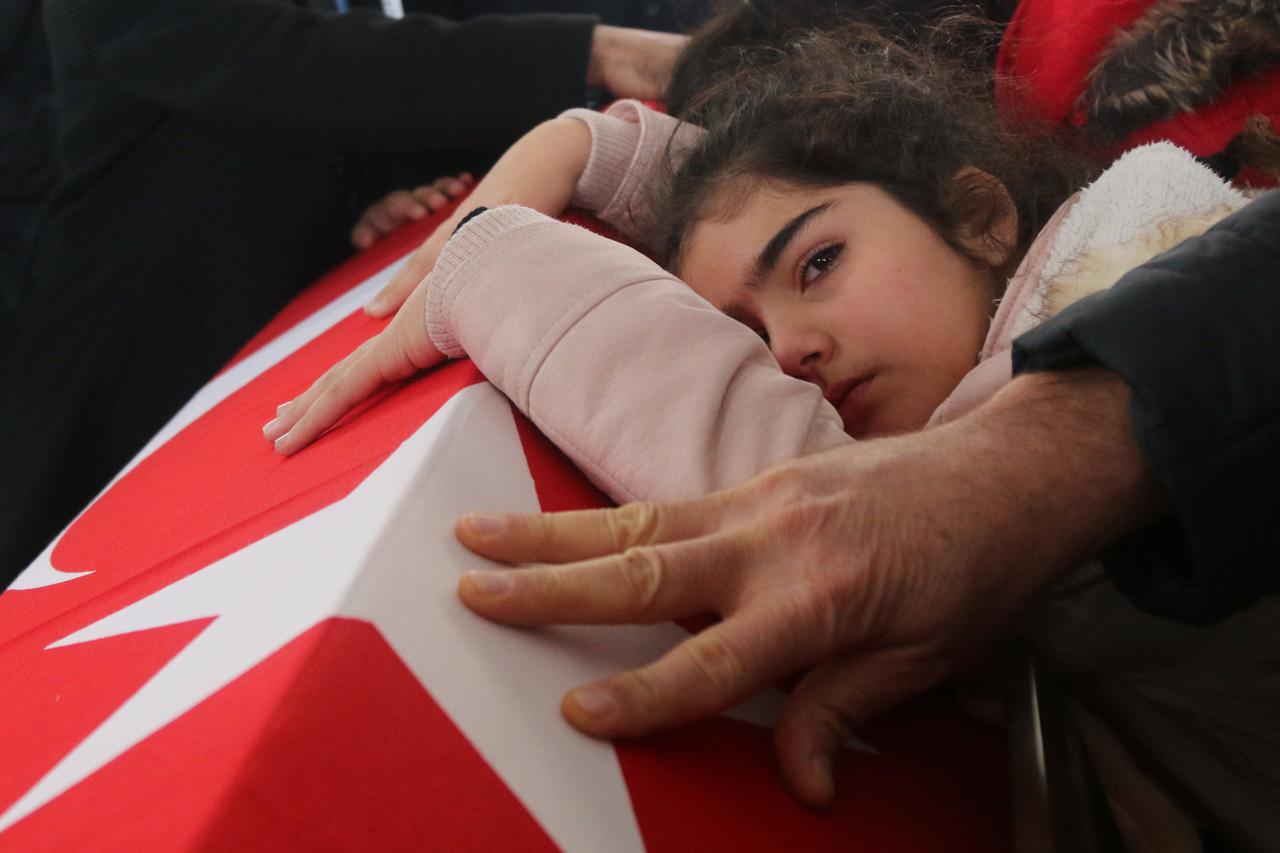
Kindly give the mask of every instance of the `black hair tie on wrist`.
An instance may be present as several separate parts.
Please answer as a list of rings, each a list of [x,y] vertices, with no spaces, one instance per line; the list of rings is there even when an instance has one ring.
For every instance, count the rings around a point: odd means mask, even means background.
[[[460,221],[451,234],[451,236],[455,235],[463,226],[474,218],[487,211],[488,207],[480,206],[473,209]]]

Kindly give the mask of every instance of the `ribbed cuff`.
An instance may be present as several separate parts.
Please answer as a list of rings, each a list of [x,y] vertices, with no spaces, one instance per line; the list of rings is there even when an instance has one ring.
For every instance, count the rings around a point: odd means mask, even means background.
[[[585,169],[576,186],[571,205],[598,213],[608,208],[615,198],[635,157],[642,129],[638,123],[584,109],[574,109],[564,112],[561,117],[577,119],[587,124],[592,136],[591,150]]]
[[[427,330],[432,343],[441,353],[451,358],[458,358],[466,355],[456,338],[451,321],[451,312],[454,301],[466,284],[466,271],[468,264],[494,242],[515,231],[532,224],[555,221],[537,211],[517,205],[506,205],[490,209],[464,223],[445,245],[429,277],[426,316]]]

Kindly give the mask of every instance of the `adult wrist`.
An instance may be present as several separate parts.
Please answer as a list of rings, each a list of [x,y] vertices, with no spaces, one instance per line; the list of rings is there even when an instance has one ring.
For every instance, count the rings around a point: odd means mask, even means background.
[[[1150,522],[1164,510],[1165,500],[1154,473],[1134,438],[1129,414],[1130,388],[1119,375],[1099,367],[1067,371],[1030,373],[1017,377],[986,404],[962,420],[970,431],[996,439],[986,445],[990,462],[1005,492],[1009,557],[1050,579],[1093,556],[1117,538]]]
[[[592,31],[586,75],[586,84],[588,88],[595,87],[604,87],[606,79],[605,68],[612,59],[612,54],[617,48],[617,28],[599,23]]]

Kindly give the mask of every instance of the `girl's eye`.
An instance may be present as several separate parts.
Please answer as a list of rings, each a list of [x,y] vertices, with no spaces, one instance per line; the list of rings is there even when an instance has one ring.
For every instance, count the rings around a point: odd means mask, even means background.
[[[821,276],[830,271],[835,265],[843,249],[843,244],[834,244],[818,250],[807,258],[801,272],[801,282],[802,290],[806,288]]]

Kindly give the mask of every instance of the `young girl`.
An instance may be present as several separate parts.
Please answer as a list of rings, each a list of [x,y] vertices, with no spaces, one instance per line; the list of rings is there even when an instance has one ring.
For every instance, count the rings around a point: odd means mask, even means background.
[[[956,417],[1009,381],[1011,340],[1085,293],[1107,286],[1128,269],[1246,203],[1244,198],[1178,148],[1156,145],[1126,155],[1086,189],[1067,198],[1078,169],[1052,154],[1046,140],[1002,130],[981,87],[944,67],[862,31],[810,37],[726,84],[716,124],[703,134],[628,101],[601,115],[577,110],[532,132],[505,156],[472,196],[480,204],[525,203],[478,212],[463,223],[390,326],[289,404],[265,430],[280,452],[294,453],[379,385],[464,353],[600,486],[618,501],[680,498],[728,487],[783,461],[861,438],[921,428]],[[1196,832],[1175,806],[1187,803],[1249,847],[1276,836],[1276,758],[1254,746],[1270,740],[1270,721],[1280,717],[1277,658],[1280,608],[1265,603],[1210,628],[1184,626],[1139,613],[1091,563],[1063,582],[1027,628],[1047,658],[1067,674],[1091,710],[1080,712],[1107,783],[1125,814],[1154,815],[1164,840],[1193,843]],[[665,257],[684,282],[638,252],[537,212],[557,214],[572,200]],[[670,181],[664,164],[682,163]]]

